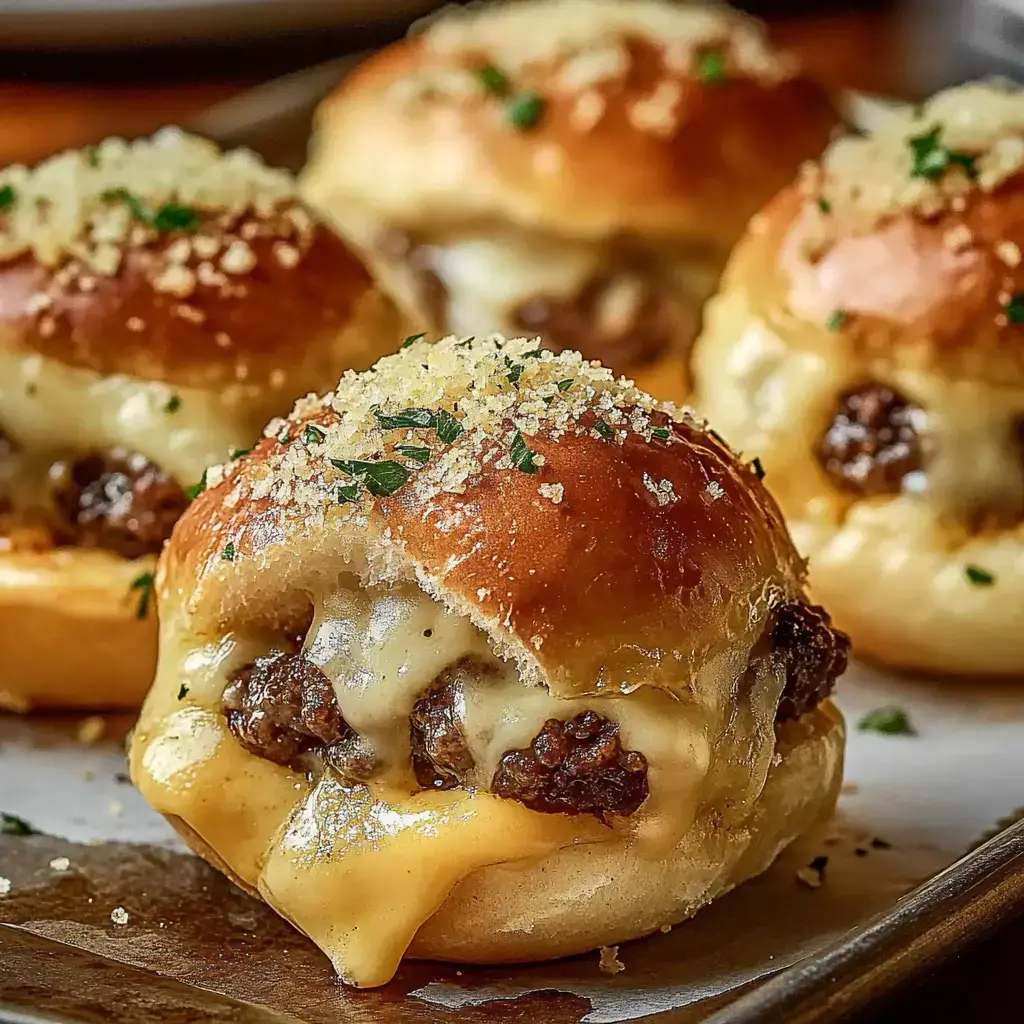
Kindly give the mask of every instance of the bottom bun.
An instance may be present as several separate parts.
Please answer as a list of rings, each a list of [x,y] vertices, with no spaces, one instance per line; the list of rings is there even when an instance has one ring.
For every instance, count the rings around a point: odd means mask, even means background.
[[[482,867],[457,885],[434,915],[421,926],[406,955],[417,958],[473,963],[534,961],[563,957],[638,938],[688,918],[718,896],[765,870],[788,844],[834,811],[842,778],[845,731],[839,711],[828,700],[798,721],[780,728],[776,761],[750,817],[735,828],[694,827],[664,859],[645,858],[632,846],[597,844],[565,848],[541,859]],[[260,895],[232,872],[217,853],[180,818],[168,816],[170,823],[194,851],[253,896]]]
[[[148,587],[132,585],[153,571],[155,559],[126,560],[104,551],[61,549],[43,552],[21,552],[0,556],[0,700],[5,709],[24,711],[39,708],[79,710],[137,709],[153,677],[156,659],[156,614]]]

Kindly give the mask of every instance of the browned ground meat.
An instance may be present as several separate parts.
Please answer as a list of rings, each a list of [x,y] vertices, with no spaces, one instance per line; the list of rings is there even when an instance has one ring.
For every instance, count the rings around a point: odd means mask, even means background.
[[[618,725],[591,711],[586,711],[567,721],[549,719],[527,749],[507,751],[501,758],[490,788],[499,796],[520,801],[531,809],[547,813],[592,814],[604,822],[608,815],[630,815],[638,809],[648,795],[647,762],[643,754],[622,749]]]
[[[591,281],[573,299],[554,299],[542,296],[535,297],[519,308],[514,317],[517,327],[527,333],[540,335],[546,347],[558,352],[568,349],[580,350],[586,358],[600,358],[605,364],[620,367],[641,365],[672,349],[678,328],[673,322],[669,306],[664,297],[655,290],[648,292],[640,302],[633,319],[625,329],[614,334],[607,333],[601,326],[601,302],[610,287],[614,286],[614,277],[602,276]]]
[[[56,534],[61,543],[112,550],[126,558],[158,553],[189,501],[183,491],[172,477],[139,454],[115,448],[107,453],[94,453],[74,460],[55,463],[50,469],[54,503],[58,518]]]
[[[921,445],[915,424],[921,412],[896,391],[879,384],[873,384],[842,394],[833,421],[819,444],[818,455],[820,462],[835,484],[843,490],[865,496],[900,492],[903,479],[907,474],[920,469],[923,462]]]
[[[433,789],[449,789],[461,784],[475,764],[466,743],[457,706],[459,699],[458,677],[464,673],[479,674],[482,667],[465,659],[453,667],[444,670],[424,696],[417,701],[410,716],[410,728],[413,770],[420,786]]]
[[[233,674],[223,696],[223,707],[229,728],[240,744],[250,752],[279,764],[303,768],[303,755],[347,740],[353,735],[340,713],[332,684],[322,672],[302,655],[280,652],[256,660]]]
[[[833,628],[828,613],[819,606],[794,602],[782,606],[777,612],[770,634],[773,656],[781,661],[786,673],[786,682],[776,717],[777,722],[794,720],[813,708],[830,694],[837,679],[846,669],[850,646],[849,637]]]

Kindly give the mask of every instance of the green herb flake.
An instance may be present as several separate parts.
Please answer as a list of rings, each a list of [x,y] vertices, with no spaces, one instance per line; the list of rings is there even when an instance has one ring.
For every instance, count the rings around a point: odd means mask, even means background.
[[[570,390],[575,382],[574,379],[565,379],[557,382],[558,391],[564,393]]]
[[[172,202],[168,202],[159,208],[153,218],[153,225],[156,230],[163,233],[178,231],[189,232],[193,231],[198,227],[200,218],[195,210],[187,206]]]
[[[208,470],[204,470],[203,474],[197,483],[185,488],[185,495],[191,501],[195,500],[207,488],[207,476]]]
[[[0,211],[3,211],[11,207],[15,203],[17,196],[15,189],[12,185],[8,184],[0,187]]]
[[[858,731],[873,732],[888,735],[907,735],[912,736],[917,734],[906,711],[897,706],[885,706],[873,710],[864,715],[858,723]]]
[[[23,836],[38,835],[42,834],[39,830],[35,828],[26,821],[18,816],[4,812],[0,812],[0,834],[16,836]]]
[[[182,701],[186,697],[189,692],[189,688],[185,684],[181,684],[177,696],[177,700]]]
[[[992,586],[996,581],[996,577],[990,572],[976,565],[968,565],[964,568],[966,577],[971,584],[977,586]]]
[[[358,483],[344,485],[338,485],[335,494],[335,499],[338,504],[353,503],[359,500],[361,493],[361,489]]]
[[[88,146],[85,152],[87,165],[91,168],[98,168],[100,165],[100,157],[99,148],[96,146]]]
[[[950,166],[959,166],[969,178],[974,179],[977,175],[976,158],[962,152],[950,150],[941,141],[942,126],[937,126],[928,133],[908,139],[912,157],[911,177],[938,180]]]
[[[425,332],[406,337],[401,346],[400,347],[400,351],[409,347],[421,340],[426,336]]]
[[[477,69],[477,76],[486,91],[495,95],[503,96],[509,92],[509,81],[505,74],[493,65],[485,65]]]
[[[436,413],[434,428],[439,439],[444,443],[452,443],[464,432],[464,428],[458,419],[449,411],[442,409]]]
[[[610,440],[614,438],[615,434],[614,430],[602,419],[598,418],[595,422],[594,429],[603,439]]]
[[[237,448],[232,450],[230,454],[230,460],[237,460],[250,453],[254,449],[251,447],[249,448]]]
[[[135,578],[130,585],[130,590],[139,592],[136,607],[136,618],[140,620],[146,620],[154,588],[155,580],[153,572],[144,572]]]
[[[291,441],[290,428],[287,425],[275,436],[279,444],[286,445]]]
[[[652,436],[657,439],[663,441],[667,441],[670,436],[670,430],[667,428],[654,428],[652,431]]]
[[[709,51],[700,56],[697,67],[697,77],[702,83],[712,85],[721,83],[727,80],[728,76],[726,71],[724,55],[718,51]]]
[[[321,443],[326,438],[326,431],[315,424],[307,423],[304,428],[301,436],[303,444],[307,447]]]
[[[841,309],[835,309],[830,313],[825,322],[826,329],[831,332],[836,332],[840,330],[846,322],[847,316],[845,311]]]
[[[522,374],[525,369],[524,364],[513,363],[506,358],[508,369],[507,379],[514,385],[518,386]]]
[[[226,545],[221,554],[221,559],[229,562],[233,562],[236,554],[234,543],[229,541]]]
[[[164,411],[169,414],[173,414],[179,410],[181,406],[181,399],[179,395],[173,394],[168,399],[164,407]]]
[[[512,465],[527,474],[535,474],[540,470],[535,460],[537,453],[529,449],[521,432],[517,430],[510,448],[510,456]]]
[[[436,424],[436,414],[430,410],[422,408],[408,408],[392,415],[383,413],[378,409],[373,410],[378,426],[385,430],[398,429],[433,428]]]
[[[539,348],[525,352],[521,356],[522,359],[532,359],[541,358],[544,350]]]
[[[820,211],[825,214],[828,214],[832,212],[832,207],[830,202],[824,197],[818,197],[817,201],[817,205]]]
[[[152,213],[142,199],[123,187],[119,187],[106,190],[101,194],[101,199],[107,202],[124,202],[136,218],[148,224],[152,222]]]
[[[399,463],[391,461],[371,462],[352,460],[330,459],[331,464],[365,486],[372,495],[379,497],[387,497],[395,493],[408,481],[409,471]]]
[[[517,128],[524,131],[534,128],[543,117],[545,106],[544,99],[536,95],[527,93],[518,96],[511,100],[507,107],[507,115],[510,122]]]
[[[759,458],[755,457],[749,465],[758,480],[763,480],[766,474],[762,464]]]
[[[397,452],[421,465],[425,465],[429,462],[431,455],[430,449],[426,447],[411,445],[396,445],[393,451]]]
[[[1005,314],[1009,323],[1016,324],[1024,323],[1024,292],[1018,292],[1012,295],[1010,299],[1004,307]]]

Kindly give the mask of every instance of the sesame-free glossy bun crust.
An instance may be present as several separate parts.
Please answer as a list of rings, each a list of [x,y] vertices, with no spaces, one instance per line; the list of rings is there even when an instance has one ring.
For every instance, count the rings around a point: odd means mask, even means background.
[[[636,103],[651,95],[666,74],[663,51],[640,38],[628,40],[629,70],[624,80],[595,85],[605,111],[596,125],[583,132],[573,120],[579,93],[557,90],[554,67],[533,86],[545,99],[545,116],[530,132],[513,129],[499,106],[485,98],[409,111],[387,91],[393,83],[439,65],[464,66],[464,58],[437,58],[420,37],[386,48],[365,61],[324,104],[318,113],[312,163],[307,178],[310,193],[329,210],[331,197],[360,197],[384,219],[406,227],[464,224],[498,219],[551,232],[583,237],[633,232],[654,237],[691,237],[727,246],[762,200],[787,181],[801,160],[822,150],[838,118],[821,88],[801,77],[770,81],[739,77],[712,85],[681,77],[674,128],[666,133],[638,129],[628,113]],[[534,12],[532,32],[543,33],[544,10]],[[344,160],[344,153],[359,152],[359,160]],[[487,63],[488,54],[481,51],[475,64]]]

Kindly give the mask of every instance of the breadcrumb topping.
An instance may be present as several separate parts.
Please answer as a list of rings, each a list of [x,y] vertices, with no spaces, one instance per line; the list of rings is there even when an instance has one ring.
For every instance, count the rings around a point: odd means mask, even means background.
[[[897,112],[871,135],[842,137],[828,148],[820,164],[807,164],[802,179],[804,193],[817,200],[816,212],[825,245],[829,236],[843,229],[866,233],[887,217],[908,210],[927,218],[948,209],[961,210],[970,192],[992,192],[1024,168],[1024,92],[1010,82],[974,82],[939,92],[918,110]],[[948,241],[953,249],[970,241],[956,235]]]
[[[683,5],[662,0],[501,0],[445,8],[414,26],[412,31],[423,40],[423,62],[412,74],[391,86],[401,101],[445,100],[458,103],[493,100],[504,103],[510,125],[527,130],[543,119],[543,97],[558,95],[576,97],[570,124],[588,132],[605,116],[605,99],[596,89],[623,82],[631,70],[636,43],[654,48],[660,56],[662,74],[649,95],[633,105],[629,117],[636,130],[668,137],[677,129],[683,80],[696,80],[714,88],[731,78],[753,78],[772,84],[793,76],[798,68],[792,58],[773,50],[759,21],[723,5]],[[524,97],[531,97],[534,112],[525,124],[515,113]]]
[[[298,203],[294,180],[285,172],[267,167],[256,154],[243,149],[222,153],[215,144],[168,127],[151,137],[130,142],[113,137],[92,148],[64,152],[32,168],[17,164],[0,172],[0,263],[28,256],[53,272],[49,292],[95,290],[97,278],[117,276],[129,251],[149,250],[153,257],[145,269],[155,290],[185,299],[202,286],[224,291],[238,288],[237,279],[254,271],[258,259],[251,244],[262,237],[271,241],[271,257],[288,270],[298,264],[311,243],[315,222]],[[43,292],[32,301],[33,313],[45,315],[53,295]]]
[[[264,433],[280,447],[231,491],[226,501],[233,505],[247,495],[316,510],[319,516],[331,505],[341,505],[341,514],[359,516],[370,496],[386,496],[407,488],[414,500],[425,501],[441,493],[462,493],[485,471],[514,471],[537,475],[538,494],[558,505],[565,488],[546,471],[543,456],[531,449],[531,439],[539,433],[556,442],[564,436],[587,434],[618,445],[630,432],[649,442],[674,443],[666,422],[696,422],[691,412],[656,400],[610,370],[569,350],[558,354],[538,348],[537,339],[507,339],[496,335],[477,339],[410,340],[398,353],[382,358],[369,372],[346,372],[336,391],[320,399],[312,395],[299,401],[288,421],[274,420]],[[209,469],[206,482],[212,486],[234,473],[231,465]],[[665,480],[654,485],[660,503],[676,500]]]

